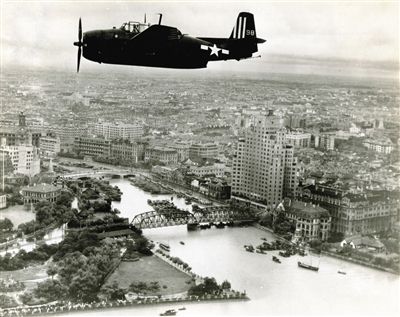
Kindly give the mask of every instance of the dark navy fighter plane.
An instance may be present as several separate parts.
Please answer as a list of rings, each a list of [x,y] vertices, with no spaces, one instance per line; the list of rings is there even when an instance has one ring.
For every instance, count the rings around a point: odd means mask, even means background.
[[[236,23],[229,38],[213,38],[201,37],[197,38],[182,34],[177,28],[161,25],[161,14],[158,24],[152,25],[147,23],[131,22],[124,23],[121,27],[105,30],[99,30],[84,32],[82,38],[82,29],[81,18],[79,22],[78,42],[74,42],[74,46],[78,46],[78,56],[77,71],[79,71],[81,53],[87,59],[95,62],[111,64],[131,65],[172,68],[206,68],[208,62],[234,59],[239,60],[249,58],[258,50],[257,44],[266,42],[258,37],[257,39],[253,14],[242,12],[238,16]]]

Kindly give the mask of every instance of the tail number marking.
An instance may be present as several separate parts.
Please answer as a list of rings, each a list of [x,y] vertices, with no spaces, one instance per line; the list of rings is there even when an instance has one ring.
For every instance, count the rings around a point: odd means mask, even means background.
[[[255,30],[246,30],[246,35],[251,36],[255,36]]]

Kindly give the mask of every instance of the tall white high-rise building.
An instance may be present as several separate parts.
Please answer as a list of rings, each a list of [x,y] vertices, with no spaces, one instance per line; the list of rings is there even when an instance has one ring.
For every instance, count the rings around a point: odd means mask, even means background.
[[[250,127],[245,130],[243,135],[239,140],[237,144],[237,149],[233,160],[232,173],[232,199],[247,201],[262,208],[273,208],[282,201],[283,197],[295,197],[297,186],[297,178],[298,170],[297,159],[294,155],[292,145],[287,145],[285,139],[285,130],[281,119],[273,115],[272,110],[267,115],[257,116]]]

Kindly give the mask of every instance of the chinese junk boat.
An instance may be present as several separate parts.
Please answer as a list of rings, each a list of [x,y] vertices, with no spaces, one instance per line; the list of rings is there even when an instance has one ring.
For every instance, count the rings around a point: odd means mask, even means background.
[[[309,263],[307,263],[303,261],[298,261],[298,267],[311,270],[317,272],[319,271],[319,266],[320,256],[318,253],[318,266],[313,265],[313,257],[312,252],[309,251],[311,250],[308,250],[309,258],[311,262]]]
[[[299,267],[315,271],[318,271],[319,269],[319,267],[314,266],[300,262],[299,260],[298,262],[298,267]]]

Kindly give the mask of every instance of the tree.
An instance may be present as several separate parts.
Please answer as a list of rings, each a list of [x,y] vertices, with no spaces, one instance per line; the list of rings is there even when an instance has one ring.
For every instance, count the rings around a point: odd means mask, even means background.
[[[66,191],[62,191],[58,197],[57,198],[55,204],[61,206],[70,207],[74,197],[73,196],[70,192]]]
[[[310,247],[316,252],[320,253],[322,249],[322,241],[318,239],[314,239],[309,242]]]
[[[58,271],[56,266],[54,265],[50,265],[47,270],[46,272],[51,278],[52,279],[53,279],[55,275],[56,275]]]
[[[138,238],[135,241],[136,250],[141,253],[145,255],[151,255],[152,253],[149,248],[150,245],[148,239],[142,236]]]
[[[214,278],[211,278],[205,277],[203,283],[191,287],[188,292],[190,296],[191,295],[201,296],[209,294],[220,294],[221,292],[221,287],[219,286]]]
[[[130,284],[129,289],[132,292],[138,294],[146,294],[149,289],[148,285],[144,282],[134,282]]]
[[[273,221],[273,216],[269,213],[267,213],[267,214],[263,216],[260,220],[260,224],[264,226],[271,227],[272,227]]]
[[[4,220],[0,220],[0,231],[11,231],[13,228],[13,223],[7,218],[2,219]]]
[[[103,289],[103,294],[106,296],[107,300],[112,300],[110,301],[119,300],[124,300],[125,298],[125,290],[120,288],[119,287],[116,281],[115,281],[110,285],[106,285]]]
[[[281,234],[293,233],[295,228],[287,218],[284,213],[285,212],[279,212],[273,224],[274,233]]]
[[[63,258],[63,259],[59,264],[59,268],[58,272],[60,279],[64,285],[69,285],[72,281],[72,279],[82,267],[86,266],[87,262],[87,258],[80,253],[80,252],[77,251],[72,253],[68,254],[68,256]]]
[[[344,237],[344,234],[340,232],[331,232],[329,238],[328,236],[327,242],[332,243],[340,242],[343,241]]]
[[[158,281],[154,281],[150,283],[150,290],[153,292],[155,292],[159,290],[160,288],[159,282]]]
[[[23,223],[18,226],[18,230],[22,231],[25,234],[30,234],[36,231],[37,230],[39,230],[42,226],[39,224],[34,220],[31,221],[26,223]]]
[[[231,284],[226,280],[224,280],[221,285],[221,288],[224,290],[230,290],[231,288]]]
[[[53,222],[53,212],[52,208],[51,203],[47,202],[38,202],[35,206],[36,216],[36,220],[41,224],[47,225]]]
[[[68,293],[70,298],[77,301],[82,302],[91,302],[97,300],[97,294],[100,289],[102,280],[102,276],[96,266],[90,265],[92,266],[84,266],[79,269],[72,277],[71,282],[69,285],[69,289]]]
[[[38,284],[36,289],[34,291],[34,295],[38,298],[43,298],[48,302],[57,300],[61,300],[65,298],[67,294],[67,287],[60,283],[60,281],[51,279],[53,280],[47,280],[43,282]]]

